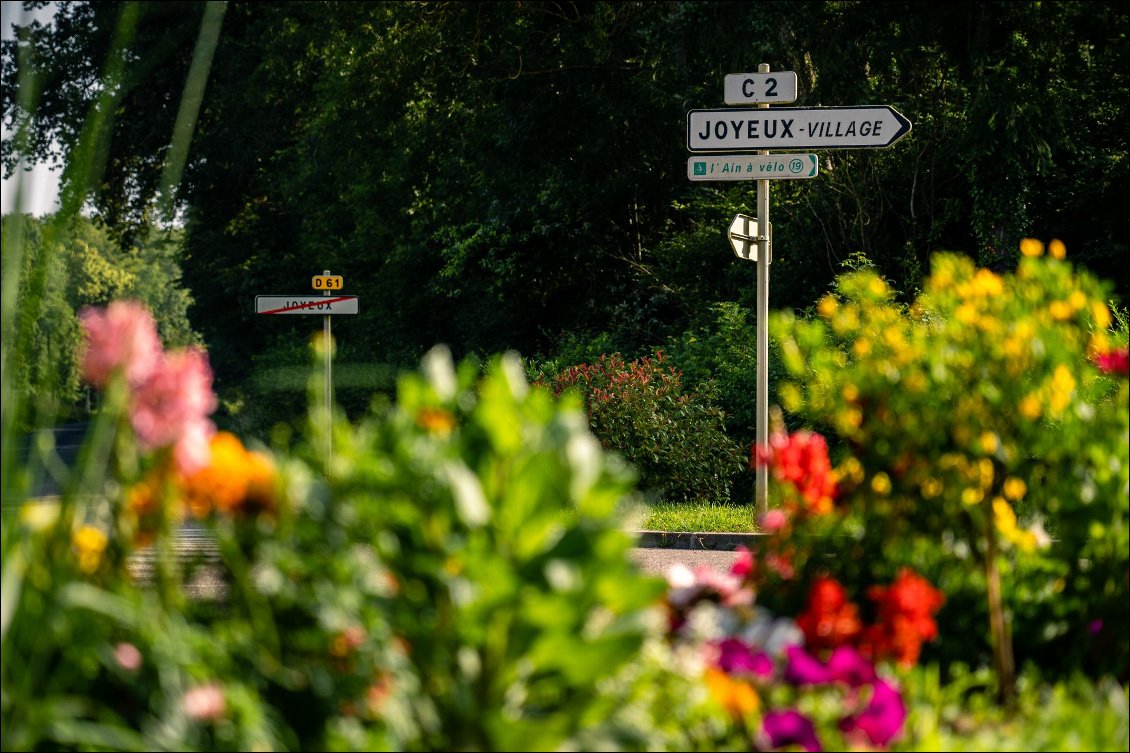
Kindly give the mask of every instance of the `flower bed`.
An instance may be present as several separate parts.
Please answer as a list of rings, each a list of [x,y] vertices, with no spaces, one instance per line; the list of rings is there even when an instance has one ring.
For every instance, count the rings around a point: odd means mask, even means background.
[[[5,749],[636,749],[663,750],[776,749],[1126,748],[1127,383],[1125,357],[1096,284],[1070,271],[1054,244],[1048,257],[1029,245],[1016,275],[1004,277],[940,256],[923,298],[904,308],[873,274],[844,276],[815,321],[778,318],[775,334],[797,383],[781,392],[791,415],[828,426],[828,435],[777,426],[768,447],[753,448],[751,462],[770,464],[781,496],[762,524],[773,535],[726,573],[675,568],[666,582],[641,575],[630,563],[631,536],[617,527],[616,508],[635,494],[633,472],[599,447],[579,398],[528,386],[515,355],[497,357],[482,374],[438,348],[399,382],[394,400],[352,425],[312,399],[308,429],[294,446],[254,447],[211,426],[211,378],[203,352],[162,350],[146,311],[125,302],[85,313],[87,379],[104,389],[103,406],[56,508],[29,503],[3,525],[3,737]],[[217,555],[176,557],[173,530],[189,517],[214,535]],[[221,576],[223,599],[188,598],[188,589],[202,573]],[[142,554],[153,563],[152,578],[140,583],[135,564]],[[1040,640],[1062,654],[1052,662]]]

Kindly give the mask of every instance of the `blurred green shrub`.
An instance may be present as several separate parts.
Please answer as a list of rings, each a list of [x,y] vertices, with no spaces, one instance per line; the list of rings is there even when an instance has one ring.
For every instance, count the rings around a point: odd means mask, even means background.
[[[634,732],[615,712],[625,699],[598,692],[603,683],[633,662],[646,636],[645,610],[663,594],[663,583],[639,576],[628,559],[631,537],[616,527],[615,509],[632,490],[632,474],[600,450],[574,397],[559,404],[547,389],[529,389],[516,355],[495,359],[478,385],[473,364],[455,370],[445,349],[435,349],[427,356],[422,374],[407,373],[399,380],[395,405],[381,408],[353,429],[342,426],[335,432],[327,485],[327,517],[347,525],[353,539],[369,542],[386,571],[388,591],[379,601],[380,612],[403,655],[404,672],[393,677],[400,706],[376,713],[402,735],[397,746],[442,750],[475,748],[488,750],[547,749],[580,745],[580,736],[625,745]],[[353,747],[370,744],[358,727],[338,725],[342,741]],[[311,451],[316,452],[325,426],[315,423]]]

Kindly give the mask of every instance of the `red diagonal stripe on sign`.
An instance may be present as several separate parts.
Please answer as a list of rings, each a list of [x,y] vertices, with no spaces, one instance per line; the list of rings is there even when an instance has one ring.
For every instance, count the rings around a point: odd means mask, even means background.
[[[297,304],[291,306],[260,312],[262,315],[284,313],[290,311],[308,308],[313,308],[326,303],[332,303],[349,300],[352,300],[356,296],[345,296],[341,297],[329,297],[309,302]]]

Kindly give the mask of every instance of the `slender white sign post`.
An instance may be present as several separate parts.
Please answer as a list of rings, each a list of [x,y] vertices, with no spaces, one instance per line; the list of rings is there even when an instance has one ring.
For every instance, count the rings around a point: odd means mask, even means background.
[[[326,472],[328,478],[332,456],[332,362],[333,352],[331,334],[331,316],[327,314],[323,316],[323,342],[325,365],[325,401],[327,413],[327,463]],[[324,270],[321,280],[333,280],[330,270]],[[332,295],[328,285],[322,294],[327,297]],[[312,284],[316,289],[319,283],[319,278],[315,277]]]
[[[758,446],[763,448],[768,446],[768,301],[770,249],[769,224],[769,179],[758,179],[757,184],[758,207],[757,212],[758,228],[763,230],[758,233],[757,241],[759,246],[756,264],[757,291],[756,298],[756,441]],[[762,520],[768,511],[768,465],[759,462],[756,469],[755,507],[758,520]],[[763,62],[758,69],[761,74],[769,74],[770,66]],[[757,105],[758,109],[768,109],[768,102]],[[763,156],[769,156],[769,150],[763,150],[758,153]]]

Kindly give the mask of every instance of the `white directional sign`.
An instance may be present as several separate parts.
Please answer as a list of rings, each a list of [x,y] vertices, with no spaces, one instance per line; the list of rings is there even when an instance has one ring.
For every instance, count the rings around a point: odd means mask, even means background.
[[[727,235],[736,256],[742,260],[757,261],[760,237],[758,231],[758,219],[741,214],[737,214],[731,223]],[[771,221],[768,226],[769,253],[767,259],[768,264],[772,262],[772,226]]]
[[[736,154],[738,155],[703,155],[689,158],[687,164],[687,177],[693,181],[720,181],[778,179],[803,179],[815,177],[818,173],[818,157],[814,154],[777,154],[766,156]]]
[[[256,295],[255,302],[257,314],[285,315],[300,314],[340,315],[358,314],[358,296],[304,296],[300,295],[284,296]]]
[[[727,75],[724,80],[724,102],[728,105],[767,103],[787,104],[796,101],[797,85],[797,77],[795,72],[789,71],[770,73],[744,73]]]
[[[687,142],[690,152],[714,152],[774,149],[817,149],[887,147],[910,132],[912,123],[888,105],[846,107],[692,110],[688,112]]]

